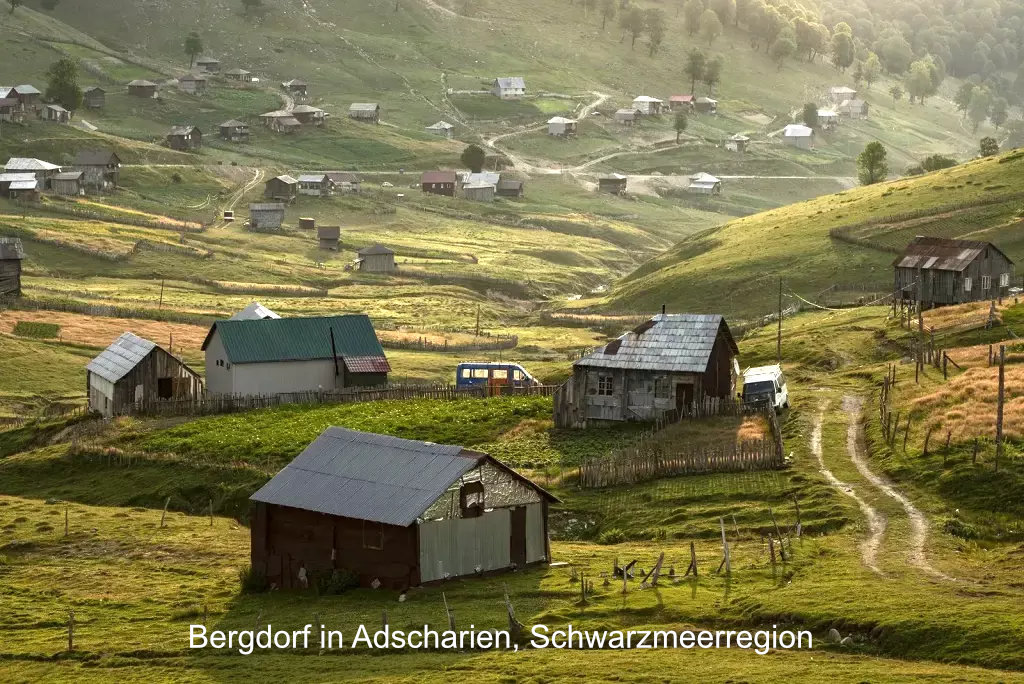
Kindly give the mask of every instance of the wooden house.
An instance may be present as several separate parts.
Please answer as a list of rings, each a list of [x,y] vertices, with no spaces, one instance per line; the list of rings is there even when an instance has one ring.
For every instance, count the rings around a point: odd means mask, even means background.
[[[195,151],[201,148],[202,144],[202,134],[201,130],[194,126],[190,125],[174,126],[166,137],[166,142],[171,149],[182,151]]]
[[[625,193],[627,188],[627,177],[620,174],[615,173],[603,176],[598,178],[598,191],[619,195]]]
[[[537,485],[485,453],[454,446],[418,441],[329,426],[289,464],[251,497],[251,567],[281,589],[305,589],[341,570],[357,576],[360,585],[400,590],[427,583],[517,569],[550,561],[548,506],[559,501]]]
[[[818,125],[824,130],[829,130],[835,127],[839,122],[839,115],[834,109],[820,108],[817,111]]]
[[[66,124],[71,122],[71,112],[58,104],[47,104],[40,108],[40,118],[45,121]]]
[[[492,82],[491,93],[496,96],[502,99],[517,99],[525,96],[526,92],[525,81],[523,77],[514,76],[516,77],[503,77],[495,78]]]
[[[19,101],[16,97],[6,96],[10,89],[0,88],[0,122],[19,122],[23,121],[25,117],[25,113]]]
[[[66,171],[55,175],[51,180],[51,189],[55,194],[63,196],[77,196],[85,194],[84,175],[83,171]]]
[[[26,172],[6,172],[0,173],[0,196],[12,199],[19,199],[36,200],[42,187],[34,173]]]
[[[28,110],[35,110],[41,102],[42,94],[38,89],[31,85],[27,84],[23,84],[14,87],[10,92],[11,95],[17,98],[23,109]]]
[[[224,72],[224,77],[230,80],[246,83],[250,83],[253,81],[253,77],[250,71],[240,68],[234,68]]]
[[[388,273],[396,271],[395,254],[393,250],[378,244],[357,251],[357,263],[359,271],[375,273]]]
[[[304,99],[308,97],[308,85],[305,81],[298,79],[292,79],[292,80],[281,83],[281,87],[291,95],[296,98]]]
[[[317,226],[318,248],[333,251],[339,251],[340,239],[341,226]]]
[[[717,112],[718,100],[703,96],[695,99],[694,102],[694,109],[697,113],[712,114],[716,114]]]
[[[845,100],[849,100],[855,98],[858,91],[854,89],[844,86],[832,86],[829,91],[829,98],[835,103],[840,103]]]
[[[655,316],[596,351],[574,363],[572,376],[557,392],[555,398],[555,424],[560,427],[586,428],[611,423],[635,421],[651,421],[669,416],[681,417],[692,413],[694,406],[708,398],[731,399],[735,391],[738,347],[723,317],[719,315],[663,314]]]
[[[349,118],[359,121],[364,122],[378,123],[380,119],[381,109],[380,105],[376,103],[352,103],[349,108]]]
[[[83,105],[89,109],[99,109],[105,107],[105,99],[106,91],[102,88],[98,86],[92,86],[83,90]]]
[[[577,121],[566,117],[557,116],[547,120],[547,131],[549,135],[554,136],[566,137],[576,135],[577,129]]]
[[[51,178],[62,171],[61,166],[35,158],[22,158],[12,157],[6,163],[4,169],[5,173],[24,174],[32,173],[38,182],[37,189],[41,192],[49,189]]]
[[[137,79],[128,83],[128,91],[129,95],[144,98],[152,98],[156,97],[158,89],[158,84],[142,79]]]
[[[87,389],[89,409],[106,417],[127,413],[133,404],[146,404],[161,400],[190,399],[202,396],[202,381],[200,376],[188,366],[153,342],[126,331],[113,343],[87,364]]]
[[[524,181],[502,177],[498,182],[496,186],[496,195],[503,197],[521,198],[524,194]]]
[[[496,191],[496,184],[480,183],[472,183],[461,186],[462,195],[465,199],[475,201],[493,201]]]
[[[20,238],[12,237],[0,237],[0,298],[22,296],[21,279],[22,261],[25,255]]]
[[[212,325],[202,345],[205,356],[207,389],[211,395],[275,395],[338,390],[349,387],[386,385],[390,367],[369,318],[361,314],[331,316],[282,318],[267,318],[256,320],[219,320]]]
[[[695,103],[695,97],[691,94],[686,95],[672,95],[669,99],[669,108],[674,111],[676,110],[689,111],[694,109]]]
[[[86,188],[93,190],[104,191],[115,188],[118,184],[121,165],[121,161],[114,151],[109,149],[84,149],[77,152],[71,167],[84,173],[83,184]]]
[[[458,179],[457,174],[453,171],[428,171],[421,174],[420,184],[423,192],[453,197],[455,193]]]
[[[283,224],[285,212],[285,204],[278,202],[272,202],[270,203],[251,203],[249,206],[249,219],[248,226],[251,230],[258,231],[275,231],[280,230]]]
[[[318,173],[316,174],[304,174],[299,176],[298,181],[298,190],[299,194],[312,196],[327,197],[334,195],[334,184],[329,175],[325,173]]]
[[[262,123],[271,130],[275,132],[288,134],[293,133],[301,128],[301,123],[290,112],[282,110],[277,110],[259,115],[259,117]]]
[[[923,308],[977,301],[993,300],[1008,295],[1014,273],[1014,262],[996,246],[988,242],[917,236],[894,262],[894,291],[898,299],[909,302],[919,302]]]
[[[310,105],[300,104],[292,108],[291,115],[302,124],[306,125],[323,126],[327,115],[325,111],[319,108]]]
[[[631,126],[640,119],[641,114],[638,110],[630,108],[623,108],[616,111],[613,116],[615,122],[625,126]]]
[[[750,137],[739,133],[737,133],[728,138],[725,145],[727,150],[739,152],[745,152],[750,141]]]
[[[855,119],[868,118],[869,106],[866,101],[859,99],[848,99],[839,104],[839,114],[848,118]]]
[[[442,121],[438,121],[438,122],[424,129],[429,133],[450,139],[452,137],[454,126],[448,122]]]
[[[195,67],[205,73],[214,74],[220,72],[221,64],[219,60],[209,57],[200,57],[194,62]]]
[[[361,180],[359,176],[353,172],[335,171],[327,171],[327,175],[333,183],[335,191],[343,193],[357,193],[361,191]]]
[[[297,198],[299,191],[299,185],[298,180],[288,175],[280,175],[270,179],[265,184],[264,197],[270,199],[278,200],[286,202],[290,202]]]
[[[642,95],[635,98],[632,102],[631,107],[642,114],[650,116],[655,116],[660,114],[664,104],[663,100],[648,96]]]
[[[241,310],[232,315],[228,320],[261,320],[269,318],[278,320],[280,316],[265,306],[258,302],[254,301]]]
[[[687,192],[691,194],[713,195],[717,195],[721,193],[722,183],[720,179],[710,174],[703,172],[698,173],[690,176],[690,182],[687,188]]]
[[[181,90],[187,94],[196,95],[202,95],[206,93],[208,80],[205,76],[193,74],[188,74],[178,79],[178,83]]]
[[[814,137],[814,131],[809,127],[802,124],[788,124],[783,130],[783,142],[788,145],[802,149],[808,150],[813,147]]]
[[[219,134],[222,139],[231,142],[236,142],[245,143],[250,141],[250,125],[237,119],[233,119],[219,124]]]

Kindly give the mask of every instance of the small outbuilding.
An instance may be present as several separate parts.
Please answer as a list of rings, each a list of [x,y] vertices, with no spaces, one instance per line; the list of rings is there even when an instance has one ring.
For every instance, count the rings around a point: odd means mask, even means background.
[[[672,95],[669,99],[669,108],[672,110],[679,110],[688,111],[694,109],[695,99],[694,95],[690,94],[685,95]]]
[[[128,83],[128,94],[134,96],[144,98],[152,98],[156,97],[158,89],[158,85],[150,81],[142,79],[137,79]]]
[[[278,200],[286,202],[290,202],[297,198],[299,191],[299,184],[298,180],[288,175],[280,175],[270,179],[265,184],[264,197],[270,199]]]
[[[868,118],[869,106],[866,101],[859,99],[849,99],[843,101],[839,106],[839,113],[847,118],[856,119]]]
[[[748,144],[750,140],[749,136],[738,133],[728,137],[725,146],[727,150],[739,152],[745,152]]]
[[[250,141],[250,128],[249,124],[235,119],[230,120],[219,124],[219,134],[221,139],[231,142],[245,143]]]
[[[327,114],[324,110],[310,105],[300,104],[292,108],[291,115],[302,124],[308,125],[321,126],[324,124]]]
[[[247,83],[251,83],[253,80],[252,72],[241,68],[233,68],[224,72],[224,77],[230,80]]]
[[[214,74],[215,73],[220,73],[221,65],[220,61],[214,58],[204,56],[196,59],[194,64],[196,68],[206,73]]]
[[[298,190],[299,194],[312,196],[327,197],[334,195],[334,184],[329,175],[325,173],[318,173],[316,174],[304,174],[299,176],[298,181]]]
[[[14,237],[0,237],[0,297],[18,297],[22,295],[21,282],[22,262],[25,256],[21,239]]]
[[[166,137],[166,142],[171,149],[182,151],[198,151],[202,146],[202,133],[200,129],[192,125],[174,126]]]
[[[788,124],[783,130],[782,138],[785,144],[803,149],[810,149],[813,147],[814,133],[813,129],[802,124]]]
[[[301,122],[293,116],[291,112],[281,110],[277,110],[259,115],[261,122],[272,131],[286,134],[293,133],[301,128]]]
[[[825,108],[817,109],[817,117],[819,125],[823,129],[833,129],[839,122],[839,114],[834,110]]]
[[[87,389],[89,409],[108,418],[130,412],[133,405],[169,400],[193,399],[202,395],[202,379],[194,370],[153,342],[137,336],[130,332],[125,332],[113,343],[87,364]]]
[[[454,126],[448,122],[442,121],[438,121],[438,122],[424,129],[429,133],[450,139],[452,137]]]
[[[339,249],[341,226],[317,226],[318,245],[322,250],[338,251]]]
[[[465,199],[475,201],[484,201],[488,202],[494,200],[496,189],[496,185],[484,183],[462,185],[462,194]]]
[[[71,112],[59,104],[47,104],[42,107],[40,111],[40,118],[46,121],[65,124],[70,123],[71,119]]]
[[[923,308],[990,300],[1008,296],[1014,272],[1014,262],[1001,250],[992,243],[979,241],[917,236],[894,262],[894,291],[898,299],[909,302],[919,302]]]
[[[380,119],[381,109],[380,105],[376,103],[352,103],[349,108],[349,118],[359,121],[364,122],[378,123]]]
[[[420,184],[423,192],[453,197],[455,193],[458,177],[455,171],[442,171],[429,171],[425,172],[421,175]]]
[[[97,86],[94,86],[83,89],[83,104],[86,108],[93,109],[99,109],[105,107],[105,99],[106,91],[102,88]]]
[[[510,178],[501,178],[496,185],[496,195],[503,197],[507,197],[520,198],[524,196],[524,181]]]
[[[711,98],[702,96],[697,98],[694,102],[694,108],[697,113],[710,114],[716,114],[717,112],[718,101]]]
[[[304,98],[308,97],[308,84],[304,81],[300,79],[292,79],[281,84],[282,88],[294,97]]]
[[[55,194],[63,196],[75,196],[84,195],[84,173],[81,171],[66,171],[55,175],[51,180],[51,189]]]
[[[626,192],[627,186],[627,176],[620,174],[615,173],[603,176],[598,178],[598,190],[602,192],[620,195]]]
[[[721,193],[722,183],[720,179],[710,174],[704,172],[700,172],[690,177],[690,183],[687,190],[690,194],[717,195]]]
[[[557,116],[547,120],[547,130],[549,135],[556,136],[566,137],[575,135],[577,131],[577,121],[566,117]]]
[[[855,98],[858,91],[852,88],[845,86],[832,86],[829,91],[830,98],[836,103]]]
[[[664,102],[663,100],[645,95],[642,95],[635,98],[632,102],[632,108],[645,115],[651,116],[660,115]]]
[[[198,95],[202,95],[206,93],[207,89],[208,80],[205,76],[193,74],[188,74],[178,79],[178,83],[181,90],[187,94]]]
[[[359,250],[357,254],[358,271],[374,273],[387,273],[396,271],[397,269],[395,262],[395,252],[392,250],[379,244]]]
[[[328,171],[326,174],[334,184],[335,191],[343,193],[358,193],[361,189],[361,180],[359,176],[353,172],[337,171]]]
[[[250,230],[259,231],[276,231],[281,229],[283,223],[285,212],[285,207],[284,203],[275,202],[271,203],[253,203],[249,205],[249,214],[250,216],[248,226]]]
[[[525,96],[526,92],[525,80],[523,77],[516,76],[512,77],[501,77],[497,78],[492,81],[491,93],[496,96],[502,99],[517,99]]]
[[[616,111],[613,116],[615,122],[625,126],[631,126],[641,118],[641,112],[635,109],[629,108],[623,108]]]

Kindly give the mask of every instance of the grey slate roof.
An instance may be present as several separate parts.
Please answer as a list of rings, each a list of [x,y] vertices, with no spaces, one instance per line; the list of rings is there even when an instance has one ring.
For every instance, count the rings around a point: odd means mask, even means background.
[[[366,112],[370,113],[378,111],[380,109],[380,105],[376,103],[352,103],[349,108],[349,112]]]
[[[523,77],[500,77],[495,79],[495,82],[498,87],[502,89],[525,89],[525,81]]]
[[[12,157],[7,162],[5,166],[5,170],[10,172],[25,171],[27,172],[60,170],[61,166],[34,158],[22,158]]]
[[[902,268],[918,268],[926,270],[962,271],[972,263],[988,248],[994,249],[1012,262],[1003,252],[989,242],[961,240],[933,237],[916,237],[907,247],[902,255],[895,260],[894,266]]]
[[[78,152],[75,157],[73,163],[74,166],[105,166],[111,164],[120,164],[120,159],[112,150],[106,149],[83,149]]]
[[[721,315],[688,314],[659,314],[633,331],[624,334],[605,347],[577,361],[574,366],[644,370],[671,372],[702,373],[706,370],[719,332],[723,331],[734,354],[738,350],[726,323]]]
[[[364,248],[358,251],[358,256],[383,255],[394,254],[394,251],[379,244],[376,244],[370,247]]]
[[[15,237],[0,237],[0,260],[22,260],[25,256],[21,240]]]
[[[137,336],[130,332],[125,332],[113,343],[86,365],[87,370],[110,382],[115,383],[127,374],[153,350],[157,345],[153,342]]]

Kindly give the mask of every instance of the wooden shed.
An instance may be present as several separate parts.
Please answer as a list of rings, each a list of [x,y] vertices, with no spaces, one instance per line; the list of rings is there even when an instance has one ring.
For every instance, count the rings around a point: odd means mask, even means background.
[[[381,245],[377,244],[358,251],[357,257],[358,270],[365,272],[394,272],[396,268],[394,251]]]
[[[454,126],[451,124],[442,120],[437,122],[436,123],[426,127],[425,130],[429,133],[450,139],[452,137]]]
[[[381,109],[380,105],[376,103],[352,103],[349,108],[349,118],[359,121],[367,122],[378,123],[380,119]]]
[[[269,179],[265,184],[264,197],[266,198],[290,202],[296,198],[298,194],[299,185],[298,180],[288,175],[282,175]]]
[[[894,291],[899,299],[909,302],[919,302],[923,308],[977,301],[991,300],[1008,295],[1014,273],[1014,262],[996,246],[988,242],[917,236],[894,262]]]
[[[362,586],[380,586],[400,590],[430,582],[521,568],[550,561],[548,514],[555,497],[489,455],[461,447],[405,439],[329,426],[306,449],[251,497],[251,565],[270,584],[282,589],[311,587],[318,580],[343,570],[355,574]]]
[[[158,84],[142,79],[137,79],[128,83],[128,93],[133,96],[145,98],[152,98],[156,96],[158,88]]]
[[[195,60],[195,67],[206,73],[219,73],[221,68],[221,62],[215,58],[203,56]]]
[[[625,193],[627,188],[627,177],[620,174],[609,174],[611,175],[601,176],[598,180],[598,191],[619,195]]]
[[[83,90],[83,104],[86,108],[93,109],[103,108],[105,105],[105,98],[106,92],[103,88],[96,86],[92,86]]]
[[[249,212],[250,216],[248,226],[251,230],[258,231],[276,231],[281,229],[283,223],[285,212],[285,204],[278,202],[270,203],[251,203],[249,206]]]
[[[555,424],[560,427],[586,428],[615,422],[650,421],[669,416],[680,417],[691,413],[695,405],[709,397],[729,400],[735,391],[738,347],[722,315],[663,314],[655,316],[596,351],[574,363],[572,377],[555,392]]]
[[[58,123],[70,123],[71,119],[71,112],[59,104],[47,104],[42,107],[40,111],[40,118],[43,120]]]
[[[550,136],[567,137],[576,135],[577,131],[577,120],[565,117],[557,116],[547,120],[547,131]]]
[[[110,149],[84,149],[77,152],[71,167],[84,173],[83,183],[86,188],[97,190],[108,190],[116,187],[119,181],[119,176],[121,165],[121,161],[115,152]]]
[[[520,180],[502,177],[498,182],[496,186],[496,193],[498,196],[519,198],[524,196],[524,181]]]
[[[87,364],[87,389],[89,409],[106,417],[128,413],[133,404],[154,402],[163,399],[190,399],[202,395],[202,381],[200,376],[185,364],[153,342],[126,331],[112,344]]]
[[[339,251],[339,246],[341,226],[317,226],[318,245],[322,250]]]
[[[308,84],[304,81],[300,79],[292,79],[281,84],[281,87],[294,97],[299,98],[304,98],[308,97]]]
[[[201,148],[202,144],[202,134],[201,130],[194,126],[190,125],[174,126],[166,137],[167,144],[172,149],[180,151],[195,151]]]
[[[252,74],[250,71],[240,68],[234,68],[224,72],[224,75],[227,79],[247,83],[252,82],[253,78]]]
[[[21,279],[22,261],[25,256],[20,238],[12,237],[0,237],[0,297],[7,297],[12,296],[17,297],[21,295]]]
[[[298,179],[298,194],[321,197],[328,197],[334,195],[334,183],[328,174],[325,173],[301,174]]]
[[[361,189],[361,180],[357,173],[341,171],[326,171],[327,175],[333,183],[336,191],[344,193],[358,193]]]
[[[84,173],[81,171],[67,171],[55,175],[51,180],[51,189],[55,194],[63,196],[76,196],[84,194]]]
[[[232,142],[248,142],[250,138],[250,127],[247,123],[234,119],[219,124],[219,134],[222,139]]]
[[[717,195],[721,193],[722,183],[720,179],[710,174],[703,172],[698,173],[690,176],[690,183],[687,188],[687,192],[692,194]]]
[[[524,97],[526,93],[525,78],[518,76],[495,78],[492,82],[491,93],[496,96],[502,99],[516,99]]]
[[[205,76],[193,74],[188,74],[178,79],[178,83],[181,90],[186,93],[194,95],[201,95],[205,94],[207,90],[208,80]]]

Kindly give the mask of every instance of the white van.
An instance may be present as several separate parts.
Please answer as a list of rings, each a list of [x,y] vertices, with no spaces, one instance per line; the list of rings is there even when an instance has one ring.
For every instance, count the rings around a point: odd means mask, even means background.
[[[750,368],[743,372],[743,382],[742,399],[745,404],[756,404],[765,403],[769,404],[777,411],[789,408],[788,389],[785,378],[780,365],[773,365]]]

